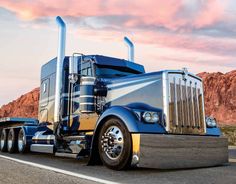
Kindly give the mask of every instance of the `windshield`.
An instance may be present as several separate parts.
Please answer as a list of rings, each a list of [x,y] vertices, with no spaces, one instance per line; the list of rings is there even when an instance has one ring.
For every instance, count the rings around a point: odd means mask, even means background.
[[[96,76],[102,78],[110,78],[126,76],[135,74],[139,74],[139,72],[135,71],[125,68],[119,67],[103,66],[98,66],[97,64],[96,69]]]

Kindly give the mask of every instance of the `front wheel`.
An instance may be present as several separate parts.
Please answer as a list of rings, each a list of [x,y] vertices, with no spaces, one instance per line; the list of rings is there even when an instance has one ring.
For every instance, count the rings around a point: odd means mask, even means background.
[[[114,118],[112,118],[107,121],[106,121],[101,129],[99,136],[99,141],[98,145],[99,149],[99,154],[102,161],[104,165],[105,165],[109,168],[116,170],[121,170],[125,169],[130,166],[131,162],[131,149],[132,147],[131,136],[128,130],[120,119]]]

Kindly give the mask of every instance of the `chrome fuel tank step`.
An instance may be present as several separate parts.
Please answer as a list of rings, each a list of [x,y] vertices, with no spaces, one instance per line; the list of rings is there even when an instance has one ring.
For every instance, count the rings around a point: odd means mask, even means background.
[[[30,147],[30,151],[32,152],[45,153],[49,153],[53,154],[54,152],[54,145],[40,144],[32,144]]]
[[[40,132],[36,132],[36,133],[32,139],[33,144],[51,144],[53,145],[55,141],[55,135],[45,133],[47,132],[45,131],[38,131]]]

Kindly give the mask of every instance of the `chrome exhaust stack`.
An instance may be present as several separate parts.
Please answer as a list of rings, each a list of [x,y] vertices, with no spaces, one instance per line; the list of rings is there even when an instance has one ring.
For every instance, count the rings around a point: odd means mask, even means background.
[[[124,42],[127,44],[128,48],[128,59],[130,62],[134,62],[134,45],[131,40],[127,37],[124,37]]]
[[[59,122],[60,120],[60,107],[62,84],[63,62],[65,57],[66,31],[66,25],[60,16],[56,16],[56,21],[59,27],[59,42],[57,59],[56,76],[55,96],[55,100],[54,117],[54,122]]]

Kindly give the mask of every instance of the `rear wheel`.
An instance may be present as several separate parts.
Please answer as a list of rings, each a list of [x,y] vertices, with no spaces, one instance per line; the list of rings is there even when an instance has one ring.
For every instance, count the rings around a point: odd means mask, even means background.
[[[18,134],[18,149],[19,153],[24,153],[29,151],[29,146],[27,145],[27,141],[25,133],[23,129],[20,129],[19,133]]]
[[[17,141],[18,135],[18,131],[13,129],[10,129],[9,133],[8,133],[7,148],[7,149],[9,153],[13,153],[16,152],[17,148]]]
[[[98,144],[100,157],[104,165],[105,165],[109,168],[116,170],[121,170],[126,168],[130,166],[131,160],[131,151],[132,145],[131,140],[131,136],[129,132],[122,121],[119,119],[115,118],[111,118],[106,122],[105,123],[101,129],[99,136],[99,142]]]
[[[8,133],[6,129],[2,130],[0,142],[0,149],[2,152],[6,152],[7,150],[7,141]]]

